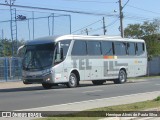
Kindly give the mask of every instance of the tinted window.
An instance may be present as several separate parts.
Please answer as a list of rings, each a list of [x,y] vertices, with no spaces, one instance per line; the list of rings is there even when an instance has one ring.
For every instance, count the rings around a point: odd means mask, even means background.
[[[101,46],[100,42],[96,41],[89,41],[87,42],[87,46],[88,50],[87,48],[88,52],[88,55],[101,55]]]
[[[65,58],[68,51],[68,49],[70,45],[71,40],[64,40],[66,41],[62,41],[61,40],[60,45],[63,50],[63,58]]]
[[[135,55],[136,54],[135,47],[135,43],[131,42],[129,43],[127,43],[128,50],[128,54],[131,55]]]
[[[105,55],[113,55],[113,51],[112,42],[108,41],[103,41],[102,44],[102,54]]]
[[[115,55],[126,55],[126,43],[124,42],[114,42]]]
[[[74,44],[72,51],[72,53],[71,54],[76,56],[77,55],[82,55],[80,56],[85,55],[87,54],[86,50],[87,52],[86,47],[86,42],[84,41],[77,40],[79,41],[75,41]]]
[[[68,51],[70,44],[71,40],[64,40],[66,41],[61,41],[56,44],[55,53],[55,61],[54,59],[55,64],[62,62],[66,57],[66,55]]]
[[[136,54],[139,55],[143,54],[144,50],[144,43],[137,43],[136,48]]]
[[[44,44],[36,45],[32,45],[26,46],[26,50],[25,55],[23,61],[23,68],[27,70],[32,69],[43,69],[52,65],[54,51],[55,45],[50,43],[51,44]]]

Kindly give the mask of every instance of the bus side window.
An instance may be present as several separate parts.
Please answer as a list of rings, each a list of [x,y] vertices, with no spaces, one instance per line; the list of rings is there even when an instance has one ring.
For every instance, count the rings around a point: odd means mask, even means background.
[[[113,46],[111,41],[102,41],[102,54],[105,55],[113,55]]]
[[[59,44],[61,43],[57,43],[56,45],[55,52],[55,61],[53,62],[58,63],[62,61],[61,59],[60,52],[60,50],[59,46],[61,46]]]
[[[127,45],[128,55],[136,55],[135,43],[133,42],[128,42]]]
[[[141,42],[137,43],[136,44],[136,54],[139,55],[143,54],[144,50],[145,50],[144,45],[144,43],[139,43]]]
[[[55,53],[55,62],[58,63],[63,61],[66,57],[70,44],[71,40],[64,40],[66,41],[61,41],[56,44],[56,46],[55,50],[56,48]]]
[[[101,55],[102,54],[101,51],[101,42],[97,41],[89,41],[87,42],[87,46],[88,50],[87,48],[88,52],[88,55],[95,55],[93,56],[97,55]]]
[[[60,44],[60,52],[63,58],[64,59],[65,59],[70,45],[71,40],[64,40],[66,41],[61,41]]]
[[[87,48],[86,41],[76,40],[74,43],[72,50],[72,51],[71,55],[76,56],[83,56],[87,55]]]
[[[120,55],[120,56],[128,54],[127,53],[126,49],[127,51],[126,46],[126,42],[120,42],[116,41],[115,43],[114,41],[114,45],[115,55]]]

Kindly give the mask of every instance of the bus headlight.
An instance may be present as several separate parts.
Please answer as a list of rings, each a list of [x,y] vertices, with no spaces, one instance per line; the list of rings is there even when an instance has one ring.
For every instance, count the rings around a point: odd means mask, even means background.
[[[46,82],[50,81],[51,79],[48,77],[46,80]]]

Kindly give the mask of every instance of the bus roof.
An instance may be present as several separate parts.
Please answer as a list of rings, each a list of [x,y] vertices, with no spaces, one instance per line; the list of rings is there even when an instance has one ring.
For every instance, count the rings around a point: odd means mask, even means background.
[[[96,36],[80,35],[64,35],[62,36],[51,36],[43,37],[33,40],[27,42],[26,45],[42,44],[50,43],[54,42],[58,42],[58,41],[71,39],[78,40],[106,40],[110,41],[108,40],[121,41],[129,41],[140,42],[144,42],[144,40],[140,39],[133,39],[127,38],[123,38],[119,36],[103,36],[105,35],[100,36]]]

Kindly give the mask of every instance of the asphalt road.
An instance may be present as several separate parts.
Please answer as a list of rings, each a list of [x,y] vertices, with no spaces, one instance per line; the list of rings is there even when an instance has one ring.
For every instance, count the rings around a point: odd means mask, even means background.
[[[77,102],[88,100],[91,100],[105,98],[120,96],[134,94],[143,93],[147,92],[160,91],[160,78],[151,78],[153,79],[148,79],[144,81],[141,81],[135,80],[135,82],[131,82],[123,84],[115,84],[108,82],[106,84],[97,86],[93,85],[91,82],[83,83],[78,87],[76,88],[68,88],[64,86],[53,87],[53,89],[46,90],[39,86],[34,87],[22,88],[6,89],[0,90],[0,111],[6,111],[17,110],[35,108],[39,107],[43,107],[52,105],[56,105],[68,103]]]

